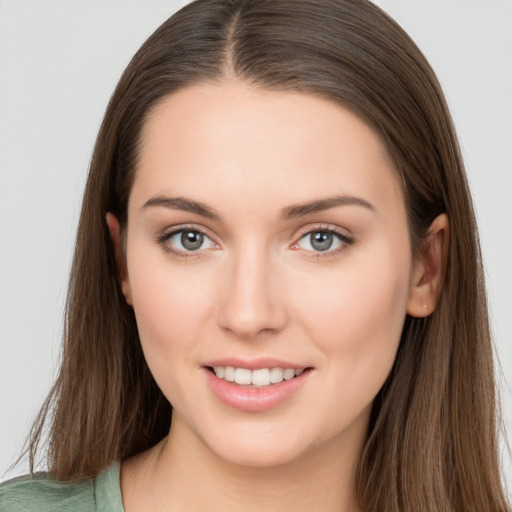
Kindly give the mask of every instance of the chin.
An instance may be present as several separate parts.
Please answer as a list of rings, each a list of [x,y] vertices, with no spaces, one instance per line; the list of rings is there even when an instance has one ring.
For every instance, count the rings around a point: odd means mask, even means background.
[[[261,432],[247,431],[242,434],[225,435],[219,439],[212,439],[211,443],[206,443],[209,449],[222,459],[232,464],[241,466],[266,468],[284,465],[301,457],[307,450],[309,443],[292,432],[273,432],[268,428]]]
[[[218,454],[225,460],[230,463],[235,465],[249,467],[267,468],[281,466],[296,460],[301,455],[303,450],[292,449],[288,450],[273,450],[266,447],[259,449],[259,446],[243,447],[238,448],[234,443],[229,450]]]

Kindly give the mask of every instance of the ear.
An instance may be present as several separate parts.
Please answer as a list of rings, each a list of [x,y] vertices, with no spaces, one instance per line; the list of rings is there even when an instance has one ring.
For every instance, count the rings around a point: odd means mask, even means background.
[[[127,268],[121,238],[119,221],[112,213],[106,213],[106,220],[113,246],[115,258],[119,274],[121,284],[122,292],[128,304],[132,305],[131,291],[128,276]]]
[[[407,307],[407,312],[410,316],[417,317],[425,317],[431,314],[437,305],[441,291],[446,270],[448,253],[449,231],[449,223],[447,215],[443,213],[434,220],[431,225],[427,236],[423,243],[421,253],[417,259],[411,281],[411,287]]]

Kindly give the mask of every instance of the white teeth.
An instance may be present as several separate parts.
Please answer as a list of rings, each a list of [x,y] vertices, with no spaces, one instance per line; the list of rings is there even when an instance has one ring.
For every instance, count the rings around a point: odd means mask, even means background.
[[[284,380],[289,380],[302,374],[304,369],[262,368],[251,371],[245,368],[225,367],[217,366],[212,369],[216,376],[229,382],[235,382],[235,384],[258,387],[262,387],[282,382]]]
[[[283,376],[284,380],[288,380],[292,379],[295,375],[295,373],[294,369],[285,369],[283,373]]]
[[[225,371],[224,367],[214,367],[214,371],[218,378],[224,378],[225,372]]]
[[[234,367],[225,367],[224,370],[224,379],[229,382],[233,382],[235,378],[235,371]]]
[[[242,385],[247,385],[251,384],[251,372],[249,369],[241,368],[236,368],[234,374],[236,383]]]
[[[280,368],[272,368],[270,371],[270,382],[274,384],[274,383],[278,383],[282,381],[283,379],[283,370]]]
[[[266,386],[270,385],[271,381],[270,375],[270,371],[267,367],[262,369],[252,371],[251,383],[256,386]]]

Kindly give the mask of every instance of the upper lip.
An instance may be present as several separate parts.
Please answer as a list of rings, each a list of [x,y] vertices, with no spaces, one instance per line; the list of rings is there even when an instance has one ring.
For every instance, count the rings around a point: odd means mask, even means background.
[[[243,368],[251,370],[255,370],[265,368],[301,369],[307,368],[309,365],[304,365],[269,357],[265,357],[248,359],[243,359],[235,357],[226,357],[209,361],[204,364],[205,367],[226,367],[228,366],[238,368]]]

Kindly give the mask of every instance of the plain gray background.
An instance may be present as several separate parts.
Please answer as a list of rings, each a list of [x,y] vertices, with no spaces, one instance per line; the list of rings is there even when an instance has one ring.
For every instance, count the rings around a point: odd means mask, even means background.
[[[28,471],[28,464],[22,464],[13,471],[5,473],[21,449],[30,425],[52,382],[59,354],[63,305],[83,186],[94,141],[106,104],[124,67],[145,38],[178,7],[188,2],[168,0],[86,0],[0,0],[0,480]],[[395,18],[415,40],[431,62],[443,86],[456,123],[479,218],[495,342],[502,368],[500,383],[508,432],[512,432],[512,302],[512,0],[381,0],[376,2]],[[511,457],[502,447],[507,480],[512,481]]]

